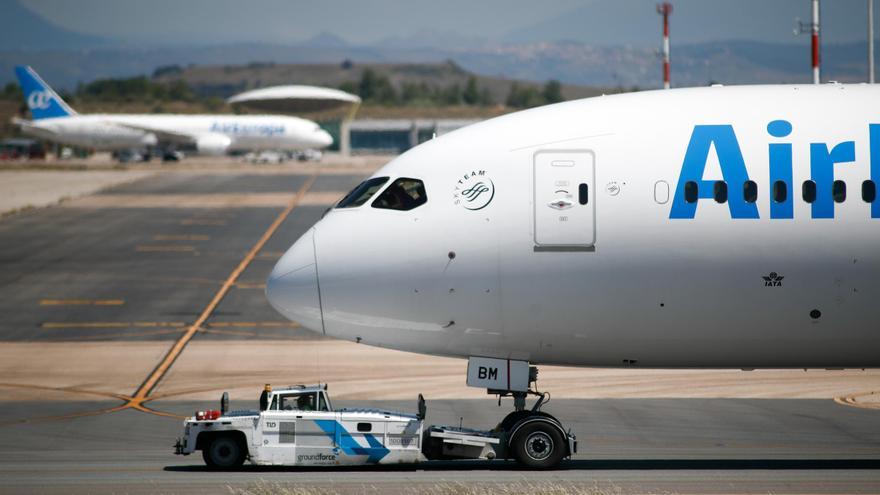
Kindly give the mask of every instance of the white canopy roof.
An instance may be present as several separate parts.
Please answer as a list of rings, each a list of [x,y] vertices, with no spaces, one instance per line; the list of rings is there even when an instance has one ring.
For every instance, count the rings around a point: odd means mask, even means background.
[[[358,96],[339,90],[331,88],[299,85],[284,85],[257,89],[248,91],[235,95],[227,100],[229,104],[261,111],[290,114],[328,111],[359,104],[361,100]]]

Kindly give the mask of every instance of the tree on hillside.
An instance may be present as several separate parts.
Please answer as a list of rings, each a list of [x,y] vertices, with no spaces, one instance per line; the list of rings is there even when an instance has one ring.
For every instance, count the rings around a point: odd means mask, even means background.
[[[377,103],[388,105],[396,103],[397,99],[397,93],[387,76],[377,74],[372,68],[367,68],[362,74],[358,87],[358,94],[364,102]]]
[[[476,79],[474,76],[470,76],[467,81],[465,88],[462,94],[462,99],[465,104],[470,105],[477,105],[480,101],[480,93],[478,88]]]
[[[560,81],[554,80],[549,80],[543,87],[542,95],[546,103],[549,104],[561,102],[565,99],[562,94]]]
[[[438,88],[435,94],[435,98],[436,102],[446,105],[459,105],[462,101],[462,91],[460,85],[456,83],[444,88]]]
[[[507,106],[518,108],[529,108],[539,106],[545,104],[544,98],[540,91],[532,85],[521,87],[518,83],[514,82],[511,86],[506,102]]]
[[[15,83],[9,82],[3,89],[2,94],[2,98],[8,100],[19,101],[23,101],[23,93],[20,87]]]
[[[480,93],[479,104],[483,106],[489,106],[494,105],[495,102],[491,92],[487,87],[483,87]]]

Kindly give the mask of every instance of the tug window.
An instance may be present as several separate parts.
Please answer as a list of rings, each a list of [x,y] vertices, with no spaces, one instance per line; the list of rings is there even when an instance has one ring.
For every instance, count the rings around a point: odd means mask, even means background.
[[[876,198],[876,186],[873,180],[867,180],[862,183],[862,200],[868,203],[873,203]]]
[[[313,391],[308,393],[290,394],[285,394],[280,397],[279,410],[288,411],[316,411],[316,395]]]
[[[802,188],[802,192],[803,200],[808,203],[813,203],[816,199],[816,184],[813,180],[809,180],[804,182]]]
[[[689,181],[685,183],[684,190],[684,198],[687,203],[695,203],[698,198],[698,184],[694,181]]]
[[[398,210],[403,211],[411,210],[425,203],[427,198],[423,182],[421,180],[409,178],[399,178],[392,183],[372,204],[374,208]]]
[[[715,181],[713,188],[713,194],[714,200],[718,203],[725,203],[728,198],[728,190],[726,182],[722,181]]]
[[[846,185],[844,181],[840,180],[834,180],[832,187],[832,194],[834,202],[839,203],[845,201],[846,197]]]
[[[773,193],[773,200],[777,203],[784,203],[787,199],[787,185],[785,181],[779,180],[775,182],[774,181],[772,195]]]
[[[360,206],[367,202],[388,180],[388,177],[379,177],[365,180],[350,192],[337,204],[336,208],[352,208]]]
[[[744,200],[748,203],[755,203],[757,200],[758,191],[757,184],[753,181],[745,181],[743,188],[743,194]]]

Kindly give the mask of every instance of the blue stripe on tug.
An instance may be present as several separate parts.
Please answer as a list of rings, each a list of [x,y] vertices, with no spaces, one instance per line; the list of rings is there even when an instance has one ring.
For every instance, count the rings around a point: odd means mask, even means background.
[[[347,455],[369,455],[367,463],[377,463],[387,455],[390,451],[378,440],[371,434],[364,434],[370,447],[362,447],[340,423],[334,420],[314,420],[317,425],[329,436],[334,439],[335,444]]]

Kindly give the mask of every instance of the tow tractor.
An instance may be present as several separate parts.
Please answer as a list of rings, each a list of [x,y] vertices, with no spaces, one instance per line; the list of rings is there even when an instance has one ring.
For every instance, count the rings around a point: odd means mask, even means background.
[[[534,468],[551,468],[576,452],[576,438],[564,429],[558,419],[539,410],[547,395],[530,391],[539,397],[531,411],[524,408],[524,393],[521,401],[514,395],[518,408],[490,431],[439,425],[425,425],[426,403],[419,394],[416,414],[370,409],[333,409],[326,385],[299,385],[273,389],[267,384],[260,397],[259,410],[229,411],[229,395],[223,392],[219,410],[198,411],[184,422],[184,434],[175,444],[175,454],[188,455],[200,450],[206,465],[216,469],[235,469],[246,461],[256,465],[319,466],[383,464],[404,464],[443,459],[513,459],[526,466]],[[500,397],[509,391],[494,390]]]

